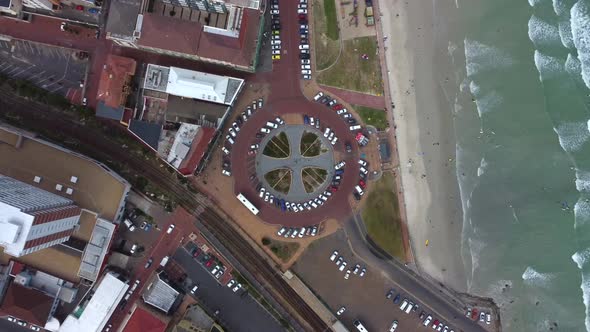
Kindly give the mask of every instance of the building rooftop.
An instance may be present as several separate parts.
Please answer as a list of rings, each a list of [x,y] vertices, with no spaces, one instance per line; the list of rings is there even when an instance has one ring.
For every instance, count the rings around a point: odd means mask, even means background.
[[[102,70],[97,93],[97,101],[104,101],[103,105],[114,109],[118,109],[125,104],[128,93],[128,87],[129,79],[135,74],[136,68],[136,61],[130,58],[109,54],[104,65]]]
[[[92,295],[91,299],[87,303],[84,299],[79,309],[74,313],[69,315],[64,321],[59,331],[62,332],[77,332],[81,331],[90,332],[99,332],[103,329],[113,313],[129,287],[128,284],[120,280],[110,273],[106,273]]]
[[[157,274],[142,295],[145,302],[161,310],[166,313],[168,313],[177,299],[179,292],[174,289],[163,280],[161,279],[159,274]]]
[[[113,221],[120,216],[120,211],[130,187],[127,181],[104,165],[94,160],[61,147],[32,137],[16,130],[0,127],[0,173],[39,188],[74,201],[79,207],[93,211],[106,220]],[[72,195],[65,193],[68,188],[72,189]],[[34,181],[36,176],[40,177],[39,184]],[[56,190],[56,185],[61,185],[62,191]],[[71,180],[75,177],[75,183]]]
[[[38,290],[22,286],[14,282],[12,282],[9,286],[0,307],[0,311],[5,315],[10,315],[26,321],[32,324],[39,326],[44,327],[49,317],[54,300],[55,299]]]
[[[138,14],[139,16],[142,2],[141,0],[114,0],[110,1],[108,17],[106,28],[107,34],[113,37],[132,41],[134,33],[138,21]]]
[[[87,244],[83,254],[79,272],[78,275],[83,278],[92,281],[96,281],[97,278],[104,261],[107,252],[114,232],[116,228],[114,224],[105,220],[98,218],[95,224],[90,241]]]
[[[122,332],[163,332],[166,330],[167,324],[154,315],[148,311],[142,308],[138,307],[133,313],[127,322]]]
[[[140,120],[131,120],[128,129],[145,143],[157,151],[160,139],[163,128],[162,124],[155,123],[151,123],[146,121]]]
[[[80,280],[78,273],[80,267],[82,252],[68,248],[62,245],[57,245],[55,246],[36,251],[27,255],[18,257],[14,257],[4,252],[0,246],[0,263],[6,264],[11,260],[19,262],[45,272],[49,274],[74,283],[78,283]],[[59,264],[55,264],[55,262],[59,262]]]

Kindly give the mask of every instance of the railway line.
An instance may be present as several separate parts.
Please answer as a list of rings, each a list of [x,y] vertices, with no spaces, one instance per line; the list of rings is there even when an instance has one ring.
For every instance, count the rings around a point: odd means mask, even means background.
[[[171,174],[163,168],[157,166],[130,152],[114,140],[106,137],[103,132],[83,125],[50,108],[0,90],[0,114],[14,122],[24,124],[33,131],[42,132],[49,130],[57,131],[63,136],[77,141],[79,152],[103,161],[110,160],[121,162],[173,195],[175,200],[185,209],[200,219],[203,225],[222,242],[227,249],[242,266],[246,267],[259,283],[267,285],[277,301],[296,317],[301,325],[311,331],[329,331],[329,327],[286,282],[278,271],[247,242],[231,224],[226,216],[222,216],[213,208],[214,204],[204,195],[192,192],[178,182],[175,174]],[[114,127],[113,130],[123,130]]]

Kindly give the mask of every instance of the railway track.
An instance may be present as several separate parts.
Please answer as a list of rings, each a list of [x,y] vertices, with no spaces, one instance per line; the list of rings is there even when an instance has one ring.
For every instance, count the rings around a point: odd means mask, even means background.
[[[204,195],[192,192],[178,182],[175,174],[171,174],[163,168],[157,166],[131,153],[114,140],[105,137],[104,133],[96,129],[86,127],[49,108],[0,90],[0,113],[16,122],[26,123],[26,127],[41,133],[47,129],[56,130],[69,139],[74,139],[79,142],[78,149],[81,153],[90,155],[99,160],[114,160],[125,164],[135,171],[173,195],[175,200],[185,209],[200,219],[203,225],[222,242],[228,250],[261,284],[268,285],[275,298],[297,317],[302,327],[306,327],[311,331],[329,331],[329,327],[286,282],[278,271],[248,243],[230,223],[227,217],[222,216],[213,208],[214,204]]]

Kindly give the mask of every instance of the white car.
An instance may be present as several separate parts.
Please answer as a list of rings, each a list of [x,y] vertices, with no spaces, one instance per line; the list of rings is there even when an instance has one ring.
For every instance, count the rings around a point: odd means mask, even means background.
[[[8,315],[7,320],[11,322],[16,322],[16,318],[12,317],[13,316],[9,316]]]
[[[238,290],[242,288],[242,286],[239,282],[232,290],[233,292],[237,292]]]
[[[362,166],[366,167],[367,166],[367,162],[365,160],[361,159],[359,159],[358,163]]]
[[[299,9],[307,9],[307,4],[305,3],[300,3],[298,6]]]
[[[347,264],[346,262],[342,262],[342,263],[339,268],[339,271],[344,271],[345,268]]]
[[[307,59],[301,59],[301,64],[306,65],[307,65],[311,64],[311,60]],[[314,99],[315,101],[315,96]]]
[[[283,125],[285,124],[284,120],[279,117],[276,117],[275,120],[277,124],[278,122],[278,125]]]
[[[297,12],[299,14],[307,14],[307,9],[298,9]],[[272,15],[272,12],[271,13]]]
[[[278,9],[274,9],[270,11],[271,14],[278,15],[279,14],[279,10]]]
[[[272,50],[279,50],[281,49],[281,45],[272,45]]]
[[[237,135],[233,128],[229,128],[229,133],[231,136],[231,137],[235,138]]]
[[[335,170],[341,169],[341,168],[345,166],[345,164],[346,164],[344,160],[342,161],[336,165],[335,166]]]
[[[331,130],[330,128],[326,128],[323,135],[324,135],[325,138],[327,138],[331,131]]]
[[[339,115],[346,113],[347,113],[347,110],[345,109],[340,109],[339,111],[338,109],[336,113]]]
[[[280,40],[280,36],[278,35],[273,35],[272,38],[272,40]]]
[[[295,228],[291,236],[292,239],[293,237],[293,239],[298,235],[299,231],[297,228]]]
[[[300,44],[299,46],[299,50],[309,50],[310,47],[309,44]]]
[[[30,328],[31,330],[36,331],[40,331],[40,327],[33,325],[31,325]]]
[[[335,135],[334,131],[333,133],[332,131],[327,138],[331,141]]]
[[[272,55],[279,55],[281,54],[281,50],[275,49],[273,50],[272,51]]]
[[[347,280],[349,279],[351,273],[350,269],[348,269],[345,274],[344,279]]]
[[[362,268],[362,269],[359,275],[360,277],[364,277],[364,276],[366,273],[366,268]]]
[[[343,305],[336,313],[337,316],[339,316],[343,314],[346,309]]]
[[[338,140],[338,137],[334,137],[331,142],[332,145],[335,145]]]
[[[398,321],[396,320],[394,320],[389,330],[389,332],[395,332],[398,326]]]
[[[315,126],[315,119],[314,117],[310,117],[309,120],[311,122],[309,122],[311,126]]]
[[[257,150],[259,148],[259,144],[252,144],[250,147],[251,150]]]
[[[264,128],[264,127],[260,129],[260,132],[263,133],[267,134],[271,132],[270,131],[268,128]]]
[[[301,70],[301,73],[305,75],[306,73],[307,75],[311,74],[311,70]]]
[[[191,294],[195,294],[195,293],[198,289],[198,285],[193,285],[195,286],[191,289],[190,293],[191,291]]]
[[[222,147],[222,152],[227,155],[229,155],[230,152],[229,151],[226,147]]]
[[[218,271],[219,273],[220,268],[219,264],[218,266],[217,264],[212,271],[211,269],[211,274],[215,275]]]
[[[281,44],[281,40],[279,39],[274,39],[276,40],[271,40],[271,45],[279,45]]]
[[[286,227],[282,227],[277,233],[278,236],[282,236],[286,231],[287,229]]]
[[[423,324],[424,326],[428,326],[432,320],[432,316],[430,315],[429,314],[425,320],[424,320]]]
[[[231,176],[231,172],[227,170],[223,169],[225,170],[222,170],[222,174],[229,177]]]
[[[334,261],[338,255],[338,251],[336,250],[335,250],[330,257],[330,261]]]
[[[226,135],[226,140],[232,145],[235,143],[233,139],[230,135]]]
[[[356,274],[354,275],[358,274],[358,273],[360,270],[360,265],[358,264],[356,264],[353,270],[353,274]]]
[[[232,279],[227,283],[227,287],[229,288],[232,288],[236,282],[234,279]]]
[[[295,213],[299,212],[301,210],[296,206],[298,205],[295,204],[291,205],[291,207]]]
[[[343,256],[341,256],[336,260],[335,264],[338,266],[340,266],[344,260]]]
[[[302,227],[300,231],[298,236],[300,237],[298,238],[302,238],[305,234],[306,228],[304,227]]]
[[[311,75],[309,74],[303,74],[302,77],[304,80],[311,80]]]
[[[361,166],[360,168],[360,172],[366,175],[368,174],[368,170],[365,168]]]
[[[264,201],[267,202],[268,202],[268,201],[270,197],[270,193],[268,192],[267,191],[264,197]]]
[[[323,92],[318,92],[314,97],[314,101],[318,101],[320,98],[324,96]],[[303,59],[302,62],[303,64]]]
[[[301,65],[301,69],[307,70],[311,70],[311,65]]]
[[[487,325],[491,324],[491,315],[492,314],[488,313],[486,315],[486,323]]]
[[[239,132],[240,130],[239,125],[236,123],[238,122],[234,122],[233,121],[232,126],[236,132]]]
[[[265,188],[261,188],[259,192],[259,197],[262,198],[264,197],[266,190]]]
[[[175,227],[175,225],[174,224],[170,224],[170,225],[167,230],[167,234],[171,234]]]
[[[307,29],[310,27],[306,24],[301,24],[300,27],[300,29]]]

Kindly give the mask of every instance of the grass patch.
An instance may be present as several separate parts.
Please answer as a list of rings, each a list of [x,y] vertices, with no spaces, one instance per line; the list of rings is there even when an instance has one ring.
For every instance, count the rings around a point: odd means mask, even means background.
[[[342,88],[377,95],[383,95],[383,85],[381,73],[380,61],[377,52],[377,41],[375,36],[362,37],[344,41],[343,49],[337,63],[326,71],[319,73],[318,80],[320,84]],[[363,53],[369,57],[366,60],[362,58]]]
[[[367,204],[362,212],[362,217],[367,229],[368,234],[373,241],[385,251],[391,255],[400,259],[405,259],[401,228],[401,220],[397,196],[394,190],[395,186],[395,181],[391,173],[385,173],[375,184],[367,199]]]
[[[270,248],[271,252],[284,263],[288,262],[295,253],[296,253],[300,246],[300,244],[295,242],[287,242],[279,241],[267,238],[262,238],[262,244]]]
[[[305,189],[307,193],[311,193],[315,191],[321,184],[325,182],[327,175],[327,171],[323,169],[310,167],[302,170],[302,179]]]
[[[263,151],[264,155],[275,158],[285,158],[289,157],[290,153],[289,141],[287,135],[283,132],[282,132],[272,138],[266,145]]]
[[[357,112],[365,124],[374,126],[377,130],[382,131],[389,127],[389,123],[387,119],[387,112],[384,110],[376,109],[368,107],[357,105],[352,105]]]
[[[340,41],[338,37],[338,30],[336,30],[336,38],[332,38],[333,36],[328,36],[328,27],[330,24],[327,18],[324,1],[314,1],[312,5],[314,15],[312,15],[313,21],[313,27],[314,47],[316,66],[317,70],[322,70],[328,67],[337,60],[340,49]],[[336,20],[336,10],[334,0],[326,0],[326,2],[332,2],[327,7],[334,6],[332,17]],[[331,31],[334,26],[332,26]]]
[[[325,18],[327,25],[326,33],[329,38],[333,40],[339,40],[339,31],[337,19],[337,13],[335,0],[324,0],[323,3]]]
[[[290,188],[291,182],[291,171],[287,169],[277,169],[269,172],[264,175],[265,179],[274,190],[284,193],[284,194],[288,194]]]
[[[308,132],[304,132],[302,136],[300,147],[302,155],[305,157],[311,157],[318,156],[322,152],[321,145],[321,141],[315,133]]]

